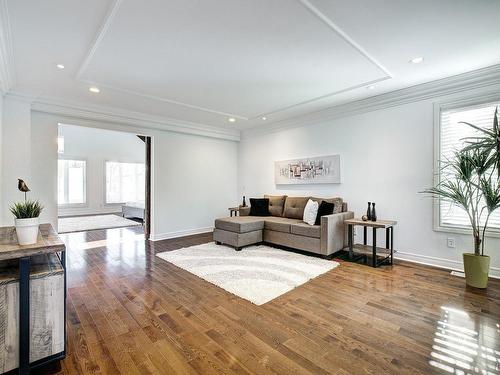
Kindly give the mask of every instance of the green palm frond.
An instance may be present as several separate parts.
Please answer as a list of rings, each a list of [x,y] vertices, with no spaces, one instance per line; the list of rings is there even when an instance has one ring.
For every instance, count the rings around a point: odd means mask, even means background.
[[[493,124],[491,129],[483,128],[467,122],[459,122],[465,124],[482,133],[482,135],[464,138],[466,145],[462,151],[468,152],[472,151],[481,153],[491,159],[491,165],[496,167],[498,177],[500,177],[500,133],[498,113],[498,107],[496,107],[493,118]]]
[[[500,185],[494,186],[492,179],[482,178],[481,181],[481,190],[483,194],[485,202],[486,210],[487,208],[488,213],[491,213],[500,207]]]

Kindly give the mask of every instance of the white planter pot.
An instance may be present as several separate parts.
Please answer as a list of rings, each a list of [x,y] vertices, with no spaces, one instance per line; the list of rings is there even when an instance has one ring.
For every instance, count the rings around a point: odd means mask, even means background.
[[[39,218],[38,217],[34,218],[20,219],[15,219],[15,225],[17,237],[19,245],[28,245],[33,244],[37,242],[38,233],[39,229]]]

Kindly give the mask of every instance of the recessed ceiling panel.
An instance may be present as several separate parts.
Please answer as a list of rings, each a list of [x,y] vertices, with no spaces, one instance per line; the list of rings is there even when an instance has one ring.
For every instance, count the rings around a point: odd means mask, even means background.
[[[189,107],[247,118],[275,112],[385,78],[387,74],[348,40],[302,3],[289,0],[255,0],[249,1],[227,0],[157,0],[135,1],[124,0],[117,3],[117,9],[109,20],[81,72],[80,80],[98,83],[102,86]]]

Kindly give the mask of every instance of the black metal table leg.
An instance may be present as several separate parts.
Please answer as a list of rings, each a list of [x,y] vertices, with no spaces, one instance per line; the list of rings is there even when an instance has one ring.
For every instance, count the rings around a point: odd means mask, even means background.
[[[66,329],[67,315],[66,301],[67,297],[67,278],[66,257],[66,252],[65,250],[61,252],[61,260],[62,266],[64,270],[64,357],[66,354],[67,333]]]
[[[376,234],[376,229],[374,226],[372,229],[373,236],[372,253],[372,266],[375,267],[377,266],[376,246],[377,245]]]
[[[353,225],[349,224],[348,227],[348,242],[349,254],[349,258],[352,259],[353,257]]]
[[[20,274],[19,289],[19,374],[22,375],[29,374],[30,370],[30,293],[30,257],[24,257],[19,259],[19,270]]]
[[[390,227],[390,248],[391,252],[390,259],[390,263],[392,266],[393,262],[393,229],[394,231],[393,227]]]
[[[363,243],[366,247],[367,243],[367,226],[362,227],[364,228],[363,230],[364,234],[363,232],[364,235],[363,238]]]

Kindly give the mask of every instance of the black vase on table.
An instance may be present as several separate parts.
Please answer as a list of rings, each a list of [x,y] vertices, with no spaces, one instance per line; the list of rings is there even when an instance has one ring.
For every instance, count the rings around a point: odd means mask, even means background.
[[[246,207],[246,200],[244,195],[243,198],[242,207]]]
[[[368,202],[368,206],[366,215],[369,221],[370,220],[371,222],[372,218],[372,215],[371,202]]]
[[[375,208],[375,203],[372,203],[372,207],[371,214],[372,215],[370,220],[373,221],[377,221],[376,209]]]

